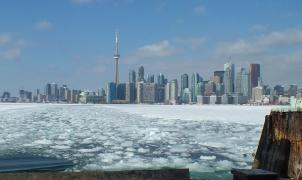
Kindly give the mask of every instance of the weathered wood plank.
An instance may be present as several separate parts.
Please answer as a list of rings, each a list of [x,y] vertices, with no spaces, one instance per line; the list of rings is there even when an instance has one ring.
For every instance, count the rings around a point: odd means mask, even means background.
[[[253,165],[253,168],[265,169],[271,171],[276,172],[282,177],[292,177],[297,180],[302,180],[302,111],[296,111],[294,112],[271,112],[271,114],[266,117],[265,122],[260,140]]]

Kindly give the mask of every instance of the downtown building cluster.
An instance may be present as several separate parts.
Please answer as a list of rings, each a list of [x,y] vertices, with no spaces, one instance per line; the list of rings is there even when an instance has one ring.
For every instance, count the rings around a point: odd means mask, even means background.
[[[272,88],[268,85],[264,85],[261,77],[260,64],[250,64],[249,68],[238,68],[238,72],[236,73],[234,64],[229,62],[224,64],[224,69],[219,71],[214,71],[212,76],[208,80],[204,80],[197,72],[190,75],[185,73],[180,76],[180,82],[176,79],[169,81],[165,78],[164,74],[160,73],[157,76],[151,75],[144,76],[144,67],[140,66],[137,73],[132,69],[129,73],[128,83],[118,83],[112,82],[108,83],[106,90],[106,103],[121,104],[128,104],[139,103],[152,104],[156,103],[163,104],[289,104],[291,96],[297,97],[301,97],[301,90],[299,90],[297,85],[290,85],[287,89],[283,86],[277,85]]]

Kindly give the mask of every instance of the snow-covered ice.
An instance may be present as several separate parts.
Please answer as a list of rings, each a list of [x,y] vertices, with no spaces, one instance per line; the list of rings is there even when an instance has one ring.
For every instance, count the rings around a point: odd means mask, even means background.
[[[273,108],[268,106],[210,106],[188,105],[169,106],[161,105],[72,105],[38,104],[0,104],[0,156],[11,155],[21,153],[28,153],[43,156],[52,156],[70,159],[76,163],[75,170],[116,169],[131,169],[171,167],[186,167],[195,172],[213,172],[223,170],[228,170],[233,167],[245,168],[250,167],[253,158],[252,155],[256,150],[265,116]]]

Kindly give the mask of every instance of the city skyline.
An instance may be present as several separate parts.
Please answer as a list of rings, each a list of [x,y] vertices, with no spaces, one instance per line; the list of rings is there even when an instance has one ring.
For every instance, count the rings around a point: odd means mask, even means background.
[[[169,79],[176,78],[180,80],[180,74],[197,72],[205,79],[209,79],[213,71],[223,69],[222,65],[226,62],[230,61],[238,67],[247,67],[252,63],[260,63],[262,68],[263,81],[273,86],[278,84],[285,85],[296,84],[301,86],[302,82],[298,77],[301,67],[302,30],[300,20],[302,16],[300,10],[302,5],[301,1],[274,1],[273,3],[260,1],[248,2],[233,1],[229,2],[207,1],[163,1],[141,2],[133,0],[105,1],[94,0],[82,1],[75,0],[57,1],[46,1],[42,2],[31,0],[24,2],[2,1],[0,8],[0,19],[2,23],[0,31],[0,79],[1,83],[0,92],[9,91],[16,95],[18,89],[34,90],[39,85],[41,86],[47,82],[56,82],[60,84],[68,84],[76,89],[97,89],[106,86],[107,82],[114,81],[114,65],[112,61],[114,32],[117,28],[121,36],[121,44],[120,81],[127,82],[129,70],[134,69],[142,65],[148,70],[148,74],[155,74],[162,73]],[[231,55],[231,60],[227,59]]]

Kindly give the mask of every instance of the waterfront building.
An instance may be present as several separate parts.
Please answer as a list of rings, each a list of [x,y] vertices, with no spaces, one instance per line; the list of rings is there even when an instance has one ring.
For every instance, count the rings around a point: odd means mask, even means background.
[[[225,64],[224,65],[224,77],[223,81],[225,90],[223,91],[227,94],[232,94],[234,92],[235,84],[235,65],[229,62]]]
[[[249,75],[248,71],[244,68],[240,68],[238,74],[237,72],[236,85],[236,92],[243,95],[243,96],[247,96],[247,98],[250,94],[249,89],[250,91],[249,84],[250,86],[249,79]]]
[[[116,90],[117,86],[116,85],[114,82],[111,82],[107,84],[107,90],[106,95],[107,93],[106,102],[110,104],[110,102],[111,104],[113,100],[116,100],[116,93],[117,95]]]
[[[129,83],[135,83],[136,81],[136,74],[135,70],[131,70],[129,73]]]

